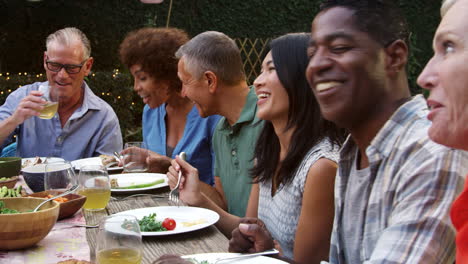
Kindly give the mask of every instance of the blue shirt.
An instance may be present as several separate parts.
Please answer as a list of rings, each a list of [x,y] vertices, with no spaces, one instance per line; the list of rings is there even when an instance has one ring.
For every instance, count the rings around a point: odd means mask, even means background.
[[[41,119],[35,116],[27,119],[23,124],[19,125],[6,141],[1,143],[0,150],[11,142],[14,134],[17,134],[17,155],[23,157],[45,156],[46,157],[60,157],[66,160],[74,160],[84,158],[97,156],[101,154],[111,154],[122,149],[122,137],[118,119],[112,108],[103,100],[95,95],[84,81],[81,89],[84,89],[84,97],[82,105],[74,112],[66,123],[62,129],[58,114],[51,119]],[[22,98],[26,97],[32,90],[37,90],[42,83],[36,81],[36,83],[24,86],[17,89],[8,96],[5,102],[0,108],[0,122],[4,120],[13,114]]]
[[[212,146],[212,137],[216,126],[221,116],[215,115],[204,118],[199,116],[197,108],[194,106],[188,114],[183,136],[176,145],[170,158],[174,158],[182,151],[186,153],[186,159],[193,167],[198,168],[200,180],[213,186],[214,182],[213,172],[214,154]],[[150,150],[159,154],[167,156],[166,151],[166,126],[165,122],[166,110],[166,103],[156,108],[152,109],[146,104],[144,108],[142,121],[143,133],[143,139]]]

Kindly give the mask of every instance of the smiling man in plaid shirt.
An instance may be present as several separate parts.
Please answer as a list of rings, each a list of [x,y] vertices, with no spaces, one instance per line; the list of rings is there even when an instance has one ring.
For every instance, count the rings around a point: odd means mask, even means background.
[[[308,79],[320,105],[325,118],[350,131],[350,136],[341,151],[338,174],[335,185],[335,217],[331,243],[330,263],[449,263],[454,261],[454,230],[448,216],[451,203],[463,187],[463,177],[468,170],[468,162],[466,153],[441,146],[429,140],[427,131],[431,123],[427,120],[427,106],[422,94],[411,98],[405,69],[408,53],[408,32],[405,21],[392,0],[368,1],[344,0],[329,0],[322,3],[321,10],[312,23],[312,40],[309,50],[310,61],[307,72]]]

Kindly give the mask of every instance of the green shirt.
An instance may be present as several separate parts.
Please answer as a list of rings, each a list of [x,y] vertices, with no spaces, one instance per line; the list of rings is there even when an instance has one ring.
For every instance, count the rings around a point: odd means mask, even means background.
[[[213,138],[213,147],[215,154],[215,164],[214,175],[220,177],[225,196],[228,206],[228,212],[241,217],[245,216],[246,210],[251,188],[252,179],[250,175],[250,170],[253,165],[253,159],[254,151],[257,139],[263,127],[263,122],[256,117],[257,105],[257,97],[252,86],[248,95],[240,116],[236,123],[231,127],[225,117],[222,117],[216,128]]]

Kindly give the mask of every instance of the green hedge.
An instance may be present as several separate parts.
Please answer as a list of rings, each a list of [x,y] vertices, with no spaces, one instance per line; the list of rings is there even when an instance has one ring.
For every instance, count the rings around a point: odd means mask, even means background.
[[[147,25],[166,26],[169,7],[171,0],[166,0],[160,5],[143,4],[138,0],[108,0],[104,1],[88,0],[71,1],[67,0],[44,0],[40,2],[30,2],[23,0],[0,0],[0,68],[0,72],[42,72],[42,53],[44,49],[44,41],[47,35],[56,30],[68,26],[75,26],[83,30],[91,39],[95,60],[94,69],[98,71],[111,71],[116,68],[122,68],[117,55],[118,47],[127,32]],[[288,1],[266,0],[247,1],[243,0],[173,0],[169,25],[185,29],[192,36],[206,30],[218,30],[236,38],[268,38],[291,32],[309,31],[311,22],[318,9],[319,0],[292,0]],[[439,20],[440,0],[399,0],[400,4],[407,16],[412,33],[412,55],[409,66],[410,82],[413,92],[418,92],[415,80],[422,67],[428,60],[432,53],[431,49],[432,37]]]
[[[95,92],[100,95],[113,106],[119,116],[125,136],[132,137],[133,130],[139,125],[142,107],[141,102],[131,90],[132,82],[128,74],[120,74],[116,77],[112,77],[114,69],[124,69],[118,58],[118,47],[127,32],[146,26],[166,26],[170,0],[166,0],[160,5],[143,4],[138,0],[107,0],[103,1],[89,0],[72,1],[68,0],[44,0],[40,2],[30,2],[23,0],[0,0],[0,74],[0,105],[4,100],[4,95],[22,85],[38,79],[34,73],[43,73],[42,62],[45,38],[49,34],[63,27],[74,26],[83,30],[90,38],[93,51],[95,76],[91,76],[88,81]],[[268,0],[247,1],[243,0],[173,0],[172,13],[170,17],[170,25],[184,29],[192,36],[207,30],[215,30],[224,32],[234,38],[271,38],[290,32],[310,31],[310,23],[318,9],[319,1],[307,0],[292,0],[288,1]],[[414,94],[420,92],[415,81],[422,68],[432,55],[431,43],[433,35],[439,21],[440,0],[400,0],[399,2],[408,19],[411,32],[411,54],[408,67],[410,86]],[[19,71],[29,73],[26,77],[17,75]],[[6,71],[11,73],[10,80],[5,80]],[[121,99],[116,99],[115,94],[120,94]],[[132,100],[136,105],[131,105]]]

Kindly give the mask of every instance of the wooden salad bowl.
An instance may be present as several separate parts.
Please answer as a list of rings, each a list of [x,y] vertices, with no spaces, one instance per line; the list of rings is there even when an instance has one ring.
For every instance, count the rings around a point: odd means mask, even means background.
[[[12,176],[14,177],[10,177],[8,180],[2,181],[0,181],[0,187],[6,186],[6,187],[10,189],[11,189],[12,187],[13,189],[16,184],[18,180],[18,176]]]
[[[54,201],[48,203],[42,206],[40,210],[36,212],[31,212],[35,207],[41,203],[44,199],[32,197],[18,197],[16,198],[0,198],[3,203],[5,208],[18,210],[23,213],[13,214],[0,214],[0,250],[13,250],[31,247],[46,237],[56,222],[59,214],[59,203]]]
[[[68,201],[64,202],[59,202],[60,206],[59,214],[58,218],[59,220],[65,218],[72,216],[80,209],[81,209],[84,204],[86,200],[86,196],[81,195],[72,193],[64,196],[62,197],[67,198]],[[44,191],[35,193],[28,195],[29,197],[48,198],[47,195],[51,195],[55,196],[64,192],[60,191],[48,190],[49,191]]]

